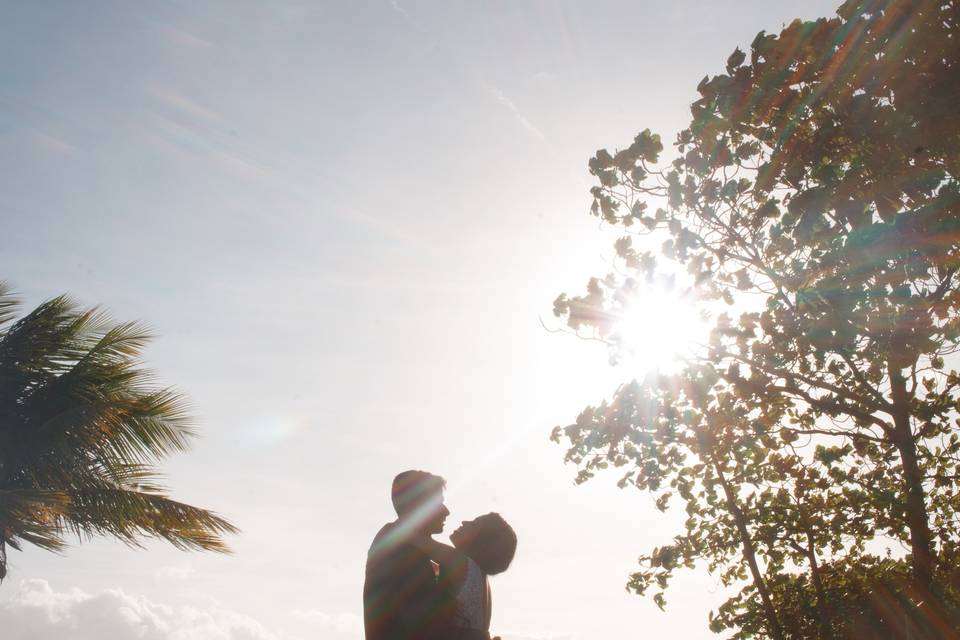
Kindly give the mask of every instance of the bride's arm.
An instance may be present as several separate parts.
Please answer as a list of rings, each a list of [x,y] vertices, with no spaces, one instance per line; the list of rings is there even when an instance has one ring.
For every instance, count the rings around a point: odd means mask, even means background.
[[[428,538],[417,541],[417,546],[435,562],[442,566],[449,566],[453,563],[460,561],[464,558],[463,554],[455,548],[450,545]]]
[[[430,538],[424,538],[415,542],[415,545],[440,567],[440,580],[455,590],[462,584],[466,574],[466,556],[453,546],[436,541]]]

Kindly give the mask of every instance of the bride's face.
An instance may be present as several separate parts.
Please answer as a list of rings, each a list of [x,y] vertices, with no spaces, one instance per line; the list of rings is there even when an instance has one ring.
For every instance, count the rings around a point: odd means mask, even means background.
[[[468,544],[478,533],[477,520],[471,520],[469,521],[463,521],[459,527],[450,534],[450,540],[454,547],[461,548],[464,544]]]

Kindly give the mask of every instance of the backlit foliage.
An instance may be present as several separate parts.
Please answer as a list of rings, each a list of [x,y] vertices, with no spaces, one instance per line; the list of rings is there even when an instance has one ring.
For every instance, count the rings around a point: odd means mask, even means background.
[[[592,214],[625,231],[614,247],[621,262],[617,274],[591,280],[586,295],[558,297],[554,312],[576,330],[592,329],[617,349],[617,324],[626,303],[645,282],[661,277],[665,265],[681,265],[701,309],[728,308],[712,315],[712,332],[680,372],[626,383],[607,401],[584,410],[574,424],[554,430],[583,481],[605,467],[622,470],[621,484],[650,491],[660,509],[681,504],[688,514],[684,531],[646,555],[628,587],[662,603],[674,570],[703,563],[738,593],[711,614],[710,628],[735,630],[735,637],[873,637],[854,623],[900,620],[885,637],[955,637],[958,603],[957,546],[960,541],[958,374],[953,367],[960,331],[960,116],[960,2],[850,0],[830,19],[792,23],[777,35],[759,33],[748,52],[733,51],[723,74],[701,80],[690,125],[679,134],[667,158],[660,137],[646,129],[624,150],[597,152],[588,165],[599,184],[593,188]],[[894,551],[889,559],[874,555],[885,545]]]

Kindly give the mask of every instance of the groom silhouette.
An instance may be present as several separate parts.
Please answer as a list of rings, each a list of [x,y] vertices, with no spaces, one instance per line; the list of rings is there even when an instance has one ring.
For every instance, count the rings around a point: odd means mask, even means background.
[[[415,543],[442,532],[449,512],[443,502],[444,478],[423,471],[411,470],[396,475],[392,487],[392,501],[398,518],[382,527],[375,537],[368,553],[363,596],[366,640],[450,640],[453,631],[452,620],[454,605],[449,594],[438,585],[438,567]]]

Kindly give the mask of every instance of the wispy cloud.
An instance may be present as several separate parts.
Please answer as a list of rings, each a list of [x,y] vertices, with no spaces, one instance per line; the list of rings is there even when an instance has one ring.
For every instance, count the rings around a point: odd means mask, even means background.
[[[203,162],[227,175],[236,176],[282,195],[283,201],[304,216],[329,215],[348,220],[384,237],[393,238],[420,250],[433,252],[437,248],[418,234],[408,231],[385,215],[377,215],[355,208],[348,197],[336,195],[348,184],[348,191],[353,188],[341,175],[331,176],[323,168],[300,165],[277,158],[262,158],[263,154],[248,145],[238,144],[232,137],[216,134],[216,126],[174,119],[162,113],[154,113],[148,126],[141,126],[135,131],[139,141],[176,156],[185,162]]]
[[[176,45],[187,48],[209,48],[213,46],[211,42],[200,37],[194,34],[181,29],[165,25],[161,25],[159,28],[164,37]]]
[[[218,121],[222,120],[222,116],[214,110],[208,108],[177,90],[171,87],[154,85],[149,87],[148,91],[153,97],[166,105],[174,108],[189,115],[207,120]]]
[[[526,130],[540,139],[545,139],[544,135],[519,109],[516,105],[503,91],[496,87],[486,84],[485,88],[499,103],[509,110],[518,121]]]
[[[412,22],[412,18],[408,12],[395,0],[390,0],[390,4],[391,8],[402,15],[406,19]]]
[[[522,113],[513,100],[497,87],[487,84],[482,84],[483,88],[489,93],[504,107],[511,113],[524,129],[541,140],[545,139],[544,133]],[[401,15],[405,21],[417,31],[423,34],[424,30],[404,7],[399,4],[398,0],[389,0],[391,9]],[[454,64],[464,72],[468,72],[467,66],[457,60],[456,47],[442,46],[451,56]],[[546,72],[541,72],[545,76],[539,80],[546,80],[550,74]],[[444,45],[444,39],[442,35],[437,40]]]
[[[63,155],[72,155],[78,151],[77,147],[51,134],[34,129],[29,132],[36,145],[48,152]]]

